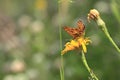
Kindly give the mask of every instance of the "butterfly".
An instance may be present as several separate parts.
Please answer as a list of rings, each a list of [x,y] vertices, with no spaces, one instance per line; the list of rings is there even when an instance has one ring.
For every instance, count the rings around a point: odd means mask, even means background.
[[[84,35],[85,30],[85,26],[81,20],[80,19],[77,23],[77,28],[73,28],[66,26],[64,28],[65,31],[75,39],[83,35]]]

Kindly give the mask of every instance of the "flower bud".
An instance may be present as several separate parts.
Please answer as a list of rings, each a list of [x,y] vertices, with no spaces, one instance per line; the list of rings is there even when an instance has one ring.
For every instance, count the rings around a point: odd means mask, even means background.
[[[99,12],[95,9],[94,9],[90,10],[90,11],[87,18],[88,18],[89,23],[91,19],[93,20],[97,20],[99,16]]]

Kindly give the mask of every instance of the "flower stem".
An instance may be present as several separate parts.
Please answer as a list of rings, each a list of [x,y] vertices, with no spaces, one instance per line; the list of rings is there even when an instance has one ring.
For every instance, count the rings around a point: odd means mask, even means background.
[[[113,40],[110,35],[108,31],[104,21],[99,17],[98,18],[96,21],[98,25],[98,27],[99,25],[101,29],[105,34],[110,41],[119,53],[120,53],[120,49],[119,48]]]
[[[61,57],[60,64],[61,62],[60,69],[60,76],[61,80],[64,80],[64,67],[63,63],[64,65],[63,61],[64,63],[63,55],[61,55],[60,59]],[[62,32],[60,24],[59,27],[59,32],[60,44],[60,52],[62,49]]]
[[[60,63],[61,61],[60,70],[60,74],[61,80],[64,80],[64,67],[63,63],[64,65],[63,61],[64,63],[63,55],[61,55],[61,58]],[[62,33],[60,25],[59,27],[59,31],[60,43],[60,50],[62,50]]]
[[[64,60],[63,55],[61,55],[60,60],[60,64],[61,62],[60,67],[60,80],[64,80],[64,62],[63,64]],[[60,52],[62,50],[62,33],[61,26],[61,22],[59,20],[59,32],[60,44]],[[59,4],[58,11],[58,17],[60,17],[62,13],[60,12],[62,12],[61,9],[61,4]],[[60,53],[60,54],[61,54],[62,53]]]
[[[63,61],[64,63],[63,57],[61,54],[61,61],[60,74],[61,80],[64,80],[64,68]]]
[[[84,52],[82,50],[82,60],[86,68],[90,74],[90,75],[92,79],[93,80],[99,80],[93,72],[88,65]]]
[[[92,9],[92,11],[91,9],[88,15],[88,21],[92,20],[96,21],[96,22],[100,28],[105,34],[109,40],[120,54],[120,49],[119,48],[113,40],[110,35],[105,24],[105,23],[101,18],[99,13],[96,9]]]

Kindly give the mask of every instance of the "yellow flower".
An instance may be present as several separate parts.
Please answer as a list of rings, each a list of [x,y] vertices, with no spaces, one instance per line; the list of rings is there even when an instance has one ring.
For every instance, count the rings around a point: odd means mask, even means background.
[[[65,46],[64,50],[62,50],[61,55],[62,55],[69,51],[77,49],[82,48],[82,49],[84,52],[85,54],[87,51],[86,45],[87,45],[92,42],[91,41],[89,38],[79,37],[76,39],[74,39],[69,42],[66,43]]]
[[[47,7],[47,1],[45,0],[36,0],[35,3],[35,8],[39,10],[45,11]]]

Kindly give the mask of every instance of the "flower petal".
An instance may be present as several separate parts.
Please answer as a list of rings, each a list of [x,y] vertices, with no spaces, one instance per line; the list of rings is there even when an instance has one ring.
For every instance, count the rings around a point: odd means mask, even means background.
[[[81,43],[82,47],[84,53],[87,53],[87,49],[85,43]]]

